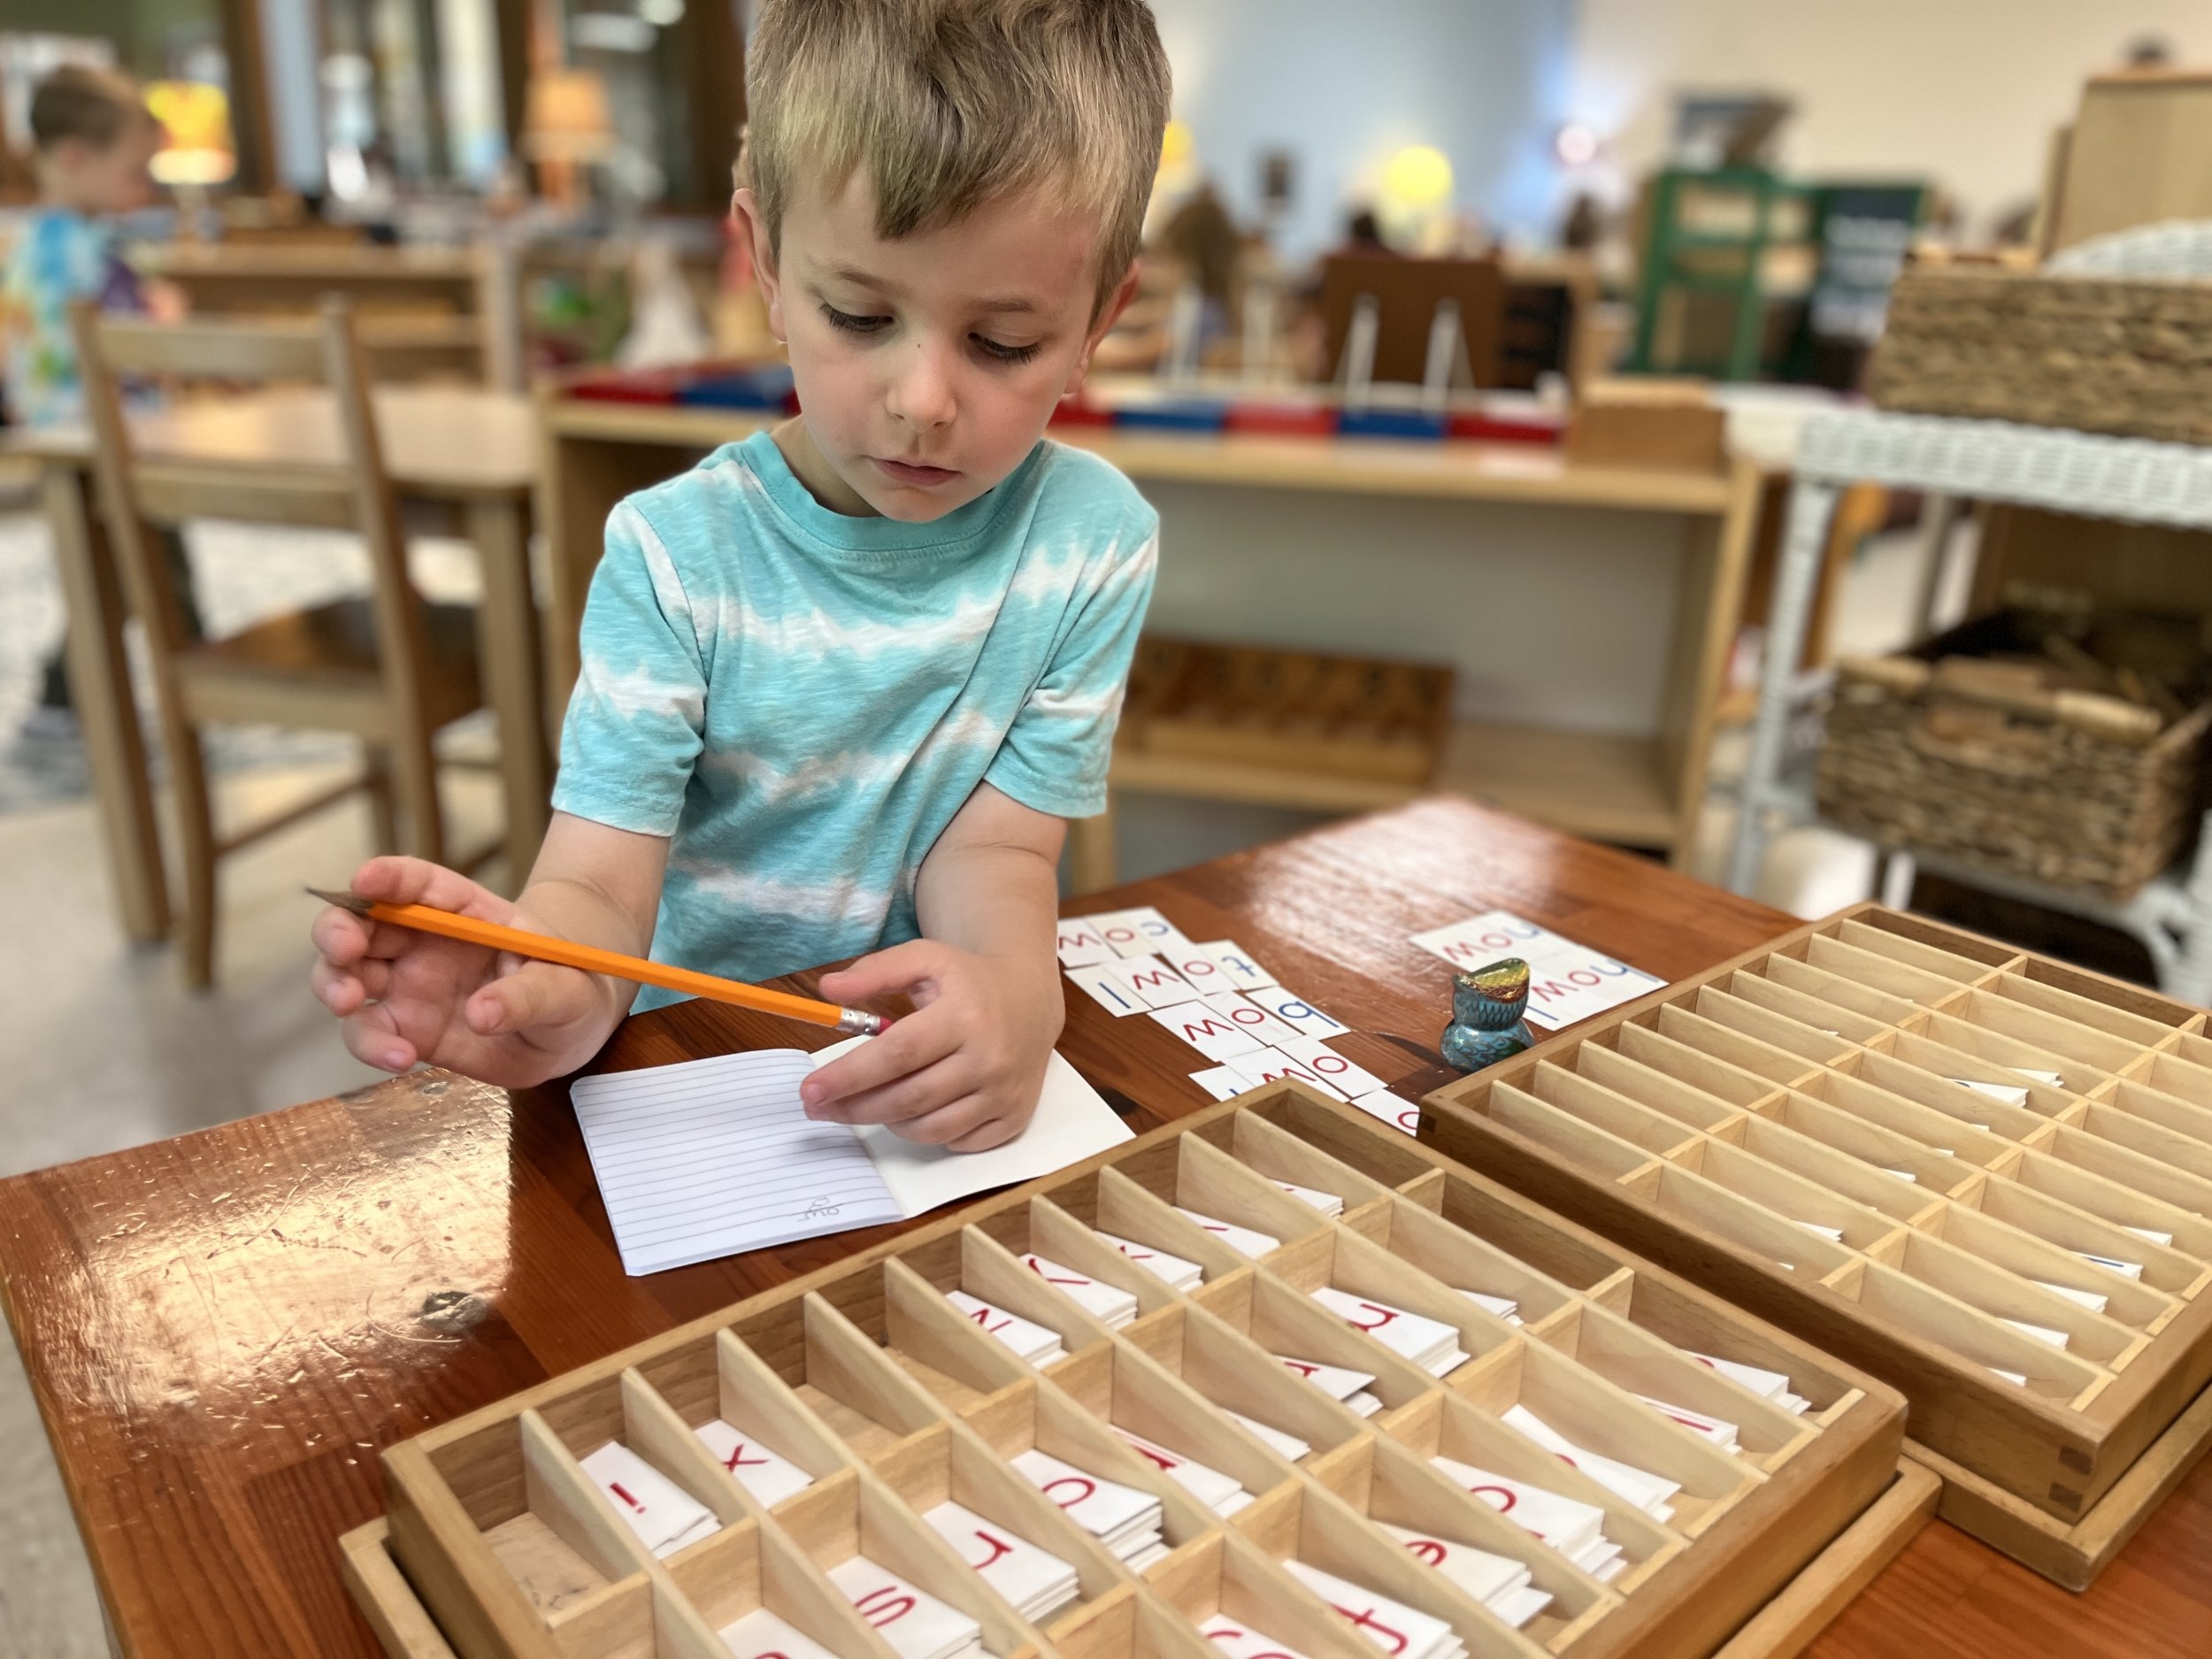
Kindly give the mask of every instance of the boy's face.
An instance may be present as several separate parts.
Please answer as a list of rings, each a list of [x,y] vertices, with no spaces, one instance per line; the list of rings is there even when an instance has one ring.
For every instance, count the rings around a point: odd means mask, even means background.
[[[1094,319],[1096,227],[1088,216],[1063,209],[1040,191],[988,203],[957,222],[888,242],[876,234],[872,185],[858,173],[832,196],[810,180],[796,179],[781,228],[780,256],[772,254],[749,191],[739,191],[736,210],[749,224],[772,331],[787,341],[808,435],[833,476],[801,478],[833,510],[917,522],[931,520],[984,494],[1010,473],[1033,448],[1062,395],[1079,385],[1092,349],[1119,309],[1119,297]]]
[[[122,131],[106,145],[95,145],[81,139],[63,140],[52,153],[53,174],[69,204],[85,212],[116,214],[133,212],[152,205],[158,196],[148,169],[163,140],[162,127],[150,116],[127,122]]]

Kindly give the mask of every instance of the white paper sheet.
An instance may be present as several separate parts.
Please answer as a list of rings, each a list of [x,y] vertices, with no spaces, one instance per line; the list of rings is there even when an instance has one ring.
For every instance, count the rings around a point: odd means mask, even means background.
[[[1047,1174],[1131,1139],[1133,1133],[1061,1056],[1052,1055],[1036,1111],[1022,1134],[987,1153],[958,1154],[901,1140],[886,1125],[852,1126],[807,1119],[797,1089],[810,1071],[870,1039],[856,1038],[810,1056],[798,1050],[760,1050],[577,1079],[571,1095],[626,1273],[639,1276],[800,1239],[907,1218],[981,1191]]]
[[[1021,1134],[999,1147],[978,1153],[958,1153],[904,1141],[885,1125],[862,1125],[853,1130],[906,1218],[984,1191],[1046,1175],[1133,1138],[1133,1133],[1065,1059],[1056,1052],[1051,1055],[1036,1111]],[[821,1051],[814,1057],[818,1066],[871,1038],[856,1038]]]
[[[850,1127],[807,1120],[796,1091],[810,1068],[809,1056],[795,1049],[727,1055],[667,1066],[579,1079],[572,1087],[572,1101],[626,1273],[638,1276],[827,1233],[904,1218],[905,1212]]]

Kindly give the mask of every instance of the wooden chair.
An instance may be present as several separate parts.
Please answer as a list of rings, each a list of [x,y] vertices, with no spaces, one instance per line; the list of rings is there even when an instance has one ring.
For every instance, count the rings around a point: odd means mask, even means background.
[[[102,508],[146,641],[175,799],[183,869],[182,968],[188,985],[205,986],[212,975],[216,865],[221,857],[358,789],[368,792],[380,845],[450,863],[433,733],[480,705],[472,611],[424,601],[410,582],[397,503],[383,465],[362,349],[345,302],[333,298],[317,320],[250,325],[210,320],[166,325],[102,315],[88,302],[72,310]],[[372,593],[270,618],[224,639],[198,639],[188,630],[161,528],[209,518],[353,530],[367,543]],[[335,403],[344,459],[339,466],[244,467],[142,457],[133,447],[122,383],[142,378],[173,383],[194,380],[308,382],[326,386]],[[364,769],[334,787],[246,828],[218,834],[200,733],[204,726],[251,723],[351,733],[365,745]]]

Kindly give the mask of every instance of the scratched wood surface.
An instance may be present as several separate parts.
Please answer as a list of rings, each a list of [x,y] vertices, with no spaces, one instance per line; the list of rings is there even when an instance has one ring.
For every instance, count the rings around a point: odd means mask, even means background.
[[[341,1586],[335,1538],[383,1509],[373,1453],[439,1422],[828,1262],[890,1231],[840,1235],[636,1280],[624,1278],[564,1088],[509,1094],[442,1073],[419,1073],[353,1094],[0,1183],[0,1283],[122,1651],[134,1655],[252,1659],[322,1654],[373,1659],[378,1649]],[[1786,929],[1790,918],[1624,856],[1443,798],[1335,826],[1085,902],[1085,910],[1155,902],[1194,938],[1235,937],[1296,989],[1362,1033],[1346,1050],[1379,1075],[1424,1088],[1439,1076],[1432,1051],[1448,1000],[1448,971],[1405,942],[1408,933],[1493,907],[1507,907],[1669,979],[1697,971]],[[1824,1659],[1875,1659],[1938,1634],[1945,1654],[2192,1656],[2212,1651],[2212,1463],[2199,1469],[2086,1597],[2069,1597],[1946,1526],[1931,1526],[1813,1650]],[[1117,1020],[1074,993],[1063,1050],[1144,1128],[1205,1103],[1186,1074],[1203,1063],[1149,1019]],[[750,1047],[818,1046],[815,1033],[725,1008],[686,1004],[630,1022],[597,1064],[616,1070]]]

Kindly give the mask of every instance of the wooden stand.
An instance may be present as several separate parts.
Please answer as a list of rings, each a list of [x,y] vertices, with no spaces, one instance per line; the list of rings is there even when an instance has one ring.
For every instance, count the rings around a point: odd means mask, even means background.
[[[1946,1517],[2070,1587],[2084,1587],[2212,1436],[2212,1056],[2202,1011],[1978,937],[1867,904],[1846,910],[1434,1094],[1424,1105],[1422,1137],[1566,1214],[1681,1268],[1688,1277],[1902,1388],[1910,1404],[1916,1453],[1947,1478]],[[1978,1089],[2016,1090],[2020,1103]]]
[[[348,1580],[389,1651],[406,1659],[563,1659],[649,1650],[705,1657],[715,1629],[764,1604],[843,1655],[887,1653],[821,1574],[861,1552],[976,1617],[993,1654],[1201,1657],[1192,1624],[1219,1609],[1250,1618],[1315,1659],[1363,1659],[1369,1649],[1279,1564],[1296,1557],[1446,1620],[1476,1656],[1784,1659],[1926,1518],[1931,1484],[1899,1458],[1901,1405],[1893,1393],[1355,1111],[1284,1084],[1192,1117],[387,1450],[389,1519],[347,1536]],[[1071,1561],[1083,1586],[1079,1602],[1039,1630],[995,1597],[918,1517],[949,1495]],[[1628,1566],[1602,1584],[1443,1477],[1428,1460],[1440,1448],[1600,1504]],[[1133,1575],[1004,1466],[1031,1446],[1160,1498],[1168,1556]],[[723,1530],[662,1561],[641,1551],[573,1461],[617,1438],[716,1511]],[[1553,1603],[1517,1632],[1379,1530],[1386,1520],[1523,1560]],[[1518,1400],[1590,1443],[1681,1485],[1663,1525],[1516,1434],[1496,1415]],[[1306,1293],[1326,1285],[1446,1320],[1471,1357],[1440,1381],[1324,1309]],[[765,1509],[704,1453],[688,1429],[716,1416],[743,1425],[816,1476],[813,1485]],[[1034,1372],[944,1300],[959,1287],[1059,1333],[1066,1356]],[[1127,1447],[1118,1428],[1228,1473],[1253,1499],[1225,1522]],[[1031,1250],[1134,1294],[1141,1317],[1110,1332],[1018,1260]],[[1386,1409],[1363,1419],[1276,1363],[1282,1353],[1368,1371]],[[1685,1354],[1689,1349],[1785,1371],[1810,1409],[1795,1417]],[[1094,1227],[1202,1264],[1206,1281],[1186,1295],[1118,1252]],[[1636,1401],[1640,1391],[1737,1423],[1740,1451],[1727,1454]],[[1182,1211],[1265,1231],[1281,1243],[1250,1263]],[[1294,1459],[1240,1426],[1232,1409],[1295,1436],[1310,1448]],[[1513,1296],[1525,1324],[1509,1326],[1458,1292]],[[1286,1193],[1284,1182],[1334,1194],[1345,1207],[1335,1221]]]

